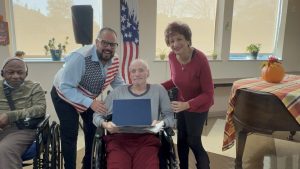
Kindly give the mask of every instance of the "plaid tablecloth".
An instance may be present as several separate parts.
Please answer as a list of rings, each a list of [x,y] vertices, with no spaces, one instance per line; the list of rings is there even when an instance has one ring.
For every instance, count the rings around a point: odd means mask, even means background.
[[[279,98],[299,124],[300,124],[300,76],[292,75],[286,75],[281,83],[273,84],[275,83],[269,83],[265,81],[260,78],[252,78],[239,80],[234,82],[229,99],[229,103],[227,111],[226,122],[224,132],[223,146],[222,149],[224,151],[230,148],[234,145],[235,137],[235,130],[233,122],[233,117],[234,109],[236,101],[236,97],[235,96],[237,89],[244,88],[259,91],[267,92],[271,93],[275,95]]]

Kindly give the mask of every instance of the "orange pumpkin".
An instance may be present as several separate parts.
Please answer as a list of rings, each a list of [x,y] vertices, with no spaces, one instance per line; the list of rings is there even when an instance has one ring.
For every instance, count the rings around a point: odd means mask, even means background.
[[[268,82],[273,83],[277,83],[281,82],[284,77],[285,73],[284,69],[280,62],[279,62],[277,58],[269,58],[268,62],[264,64],[261,71],[261,75],[262,79],[266,80]]]

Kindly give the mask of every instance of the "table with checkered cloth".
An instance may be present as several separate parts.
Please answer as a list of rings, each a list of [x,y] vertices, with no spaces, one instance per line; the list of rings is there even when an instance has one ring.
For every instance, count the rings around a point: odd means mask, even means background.
[[[229,103],[227,111],[225,128],[224,133],[223,145],[222,150],[224,151],[230,148],[234,145],[235,137],[235,130],[233,122],[233,116],[235,103],[236,101],[235,94],[238,89],[245,88],[252,90],[266,92],[271,93],[278,97],[286,107],[294,118],[300,125],[300,76],[294,75],[286,75],[281,83],[269,83],[265,81],[260,78],[254,78],[242,79],[234,82],[229,99]]]

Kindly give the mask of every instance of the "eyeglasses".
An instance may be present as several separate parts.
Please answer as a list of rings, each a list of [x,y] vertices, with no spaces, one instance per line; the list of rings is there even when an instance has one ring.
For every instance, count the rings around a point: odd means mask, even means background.
[[[100,41],[102,46],[106,47],[110,46],[112,48],[116,48],[118,45],[118,43],[115,43],[104,40],[98,38],[96,39]]]

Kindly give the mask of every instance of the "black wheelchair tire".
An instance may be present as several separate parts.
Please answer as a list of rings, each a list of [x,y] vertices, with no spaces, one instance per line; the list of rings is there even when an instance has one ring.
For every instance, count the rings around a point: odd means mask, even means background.
[[[100,136],[97,133],[94,138],[92,150],[92,162],[91,160],[92,165],[92,169],[101,169],[104,167],[102,166],[101,165],[101,150],[100,150],[102,142],[101,144]]]
[[[50,140],[49,136],[50,134],[49,123],[48,121],[45,125],[45,128],[42,130],[40,134],[38,134],[38,138],[36,138],[38,144],[36,148],[37,155],[34,157],[33,162],[33,169],[49,169],[49,154]]]
[[[61,152],[60,134],[59,124],[58,124],[54,121],[51,126],[51,135],[50,152],[51,156],[50,157],[50,169],[62,169],[62,162],[63,158]]]

